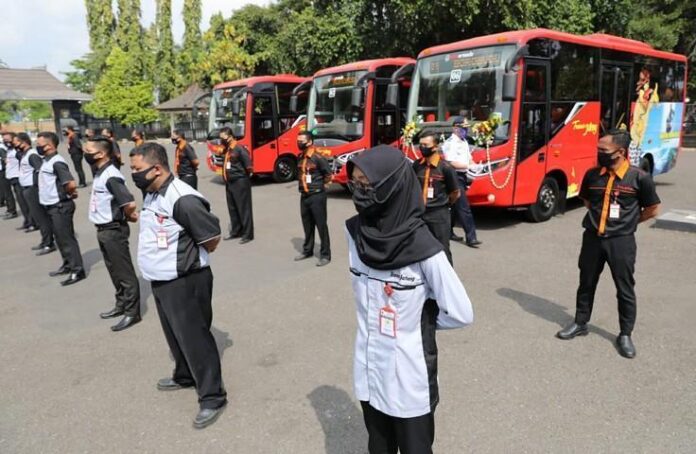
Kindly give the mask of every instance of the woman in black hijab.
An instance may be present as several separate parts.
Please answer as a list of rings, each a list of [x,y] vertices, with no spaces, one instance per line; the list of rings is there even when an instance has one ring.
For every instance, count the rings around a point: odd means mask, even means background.
[[[436,329],[451,329],[465,326],[473,322],[473,311],[465,289],[449,263],[440,243],[434,238],[421,218],[425,209],[416,177],[409,163],[400,151],[388,146],[379,146],[362,153],[348,163],[348,174],[358,215],[346,221],[350,268],[356,304],[358,326],[355,345],[354,382],[356,397],[360,400],[369,437],[368,446],[370,453],[413,453],[424,454],[431,453],[434,439],[434,411],[438,402]]]

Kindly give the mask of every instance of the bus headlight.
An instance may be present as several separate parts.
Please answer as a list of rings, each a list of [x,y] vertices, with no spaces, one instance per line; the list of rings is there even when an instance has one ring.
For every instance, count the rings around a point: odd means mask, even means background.
[[[336,160],[339,164],[344,165],[350,160],[352,159],[358,154],[365,150],[364,148],[358,150],[340,155],[336,157]]]
[[[493,161],[474,165],[468,171],[469,175],[475,178],[481,176],[489,174],[499,169],[505,167],[509,162],[511,158],[507,157],[505,158]]]

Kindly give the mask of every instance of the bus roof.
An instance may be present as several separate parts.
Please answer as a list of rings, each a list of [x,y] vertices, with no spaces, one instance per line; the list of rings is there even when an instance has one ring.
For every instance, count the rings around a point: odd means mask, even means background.
[[[658,50],[643,42],[606,34],[576,35],[542,28],[526,30],[512,31],[478,37],[443,45],[435,46],[424,50],[419,54],[419,58],[471,48],[510,43],[522,45],[535,38],[546,38],[594,47],[610,49],[659,58],[686,62],[686,57],[682,55]]]
[[[295,83],[299,84],[310,79],[305,77],[302,77],[291,74],[280,74],[278,75],[258,76],[230,81],[225,82],[218,84],[213,87],[215,89],[238,87],[252,87],[257,84],[262,83]]]
[[[325,68],[320,70],[314,74],[314,77],[318,77],[330,74],[352,71],[360,71],[364,70],[369,71],[374,71],[380,67],[389,65],[402,66],[406,64],[415,62],[414,58],[406,57],[395,57],[393,58],[389,58],[366,60],[355,62],[333,67]]]

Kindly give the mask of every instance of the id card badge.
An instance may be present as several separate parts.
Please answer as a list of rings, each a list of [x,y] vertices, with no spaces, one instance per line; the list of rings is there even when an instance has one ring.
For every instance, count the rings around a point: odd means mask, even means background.
[[[157,231],[157,245],[158,249],[167,249],[168,247],[168,243],[167,234],[165,230],[161,229]]]
[[[90,199],[90,211],[94,213],[95,212],[97,212],[97,204],[96,200],[94,196],[93,195]]]
[[[231,163],[232,162],[228,161],[225,166],[226,169],[229,170],[231,169]]]
[[[380,309],[379,326],[381,334],[389,337],[396,338],[396,317],[397,315],[395,309],[390,306],[389,301],[393,292],[392,287],[387,283],[384,288],[386,295],[387,293],[388,300],[386,305]]]
[[[434,188],[432,187],[428,187],[427,190],[427,198],[430,199],[434,198]]]
[[[620,205],[617,203],[612,203],[610,206],[609,214],[609,218],[612,219],[619,219],[620,215]]]
[[[306,174],[305,177],[305,183],[310,184],[312,183],[312,178],[311,174]]]

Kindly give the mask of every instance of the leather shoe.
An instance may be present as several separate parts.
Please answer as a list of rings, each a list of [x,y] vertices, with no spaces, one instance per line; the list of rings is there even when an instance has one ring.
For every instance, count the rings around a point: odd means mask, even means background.
[[[636,356],[636,350],[634,345],[629,335],[619,335],[617,338],[617,344],[618,350],[621,356],[631,359]]]
[[[25,233],[30,233],[38,230],[39,229],[35,226],[29,226],[25,230],[24,229]]]
[[[41,244],[31,247],[32,252],[33,251],[37,251],[42,250],[45,246]]]
[[[317,267],[322,267],[328,265],[331,261],[330,259],[326,258],[320,258],[316,264]]]
[[[183,389],[192,387],[194,383],[188,384],[181,384],[175,381],[173,378],[168,377],[161,379],[157,382],[157,389],[161,391],[170,391]]]
[[[78,187],[79,188],[86,188],[87,186],[86,184],[82,183],[83,184],[79,184]]]
[[[450,238],[451,241],[455,241],[460,242],[464,240],[464,238],[460,236],[459,236],[452,232]]]
[[[7,213],[3,218],[4,220],[8,220],[13,219],[18,217],[18,213]]]
[[[568,340],[572,339],[577,336],[586,336],[589,332],[588,328],[586,324],[580,324],[572,323],[561,330],[556,334],[557,337],[564,340]]]
[[[16,228],[15,230],[20,231],[26,231],[29,226],[22,225],[22,226]]]
[[[53,246],[45,246],[47,247],[43,247],[34,255],[39,256],[41,256],[49,254],[55,251],[57,247]]]
[[[116,308],[114,308],[109,311],[102,313],[100,313],[100,318],[105,319],[113,318],[116,317],[120,316],[124,314],[123,310]]]
[[[473,240],[475,241],[470,241],[466,242],[466,245],[469,247],[474,248],[478,248],[482,243],[482,242],[478,240]]]
[[[301,261],[312,257],[312,254],[301,254],[297,256],[294,259],[295,262]]]
[[[60,282],[62,286],[68,286],[76,283],[86,278],[86,274],[83,272],[79,272],[81,273],[71,273],[69,278],[64,281]]]
[[[242,238],[239,242],[239,244],[245,244],[250,242],[254,239],[250,238]]]
[[[215,409],[201,409],[195,418],[193,424],[194,428],[198,429],[202,429],[214,423],[222,413],[226,407],[227,403]]]
[[[63,275],[66,275],[70,273],[70,271],[68,268],[62,267],[55,271],[49,272],[49,276],[51,277],[55,277]]]
[[[240,235],[233,235],[231,234],[223,238],[224,241],[228,241],[233,239],[240,238]]]
[[[115,325],[111,327],[112,331],[116,332],[124,330],[138,323],[142,320],[140,316],[136,315],[137,316],[125,316]]]

